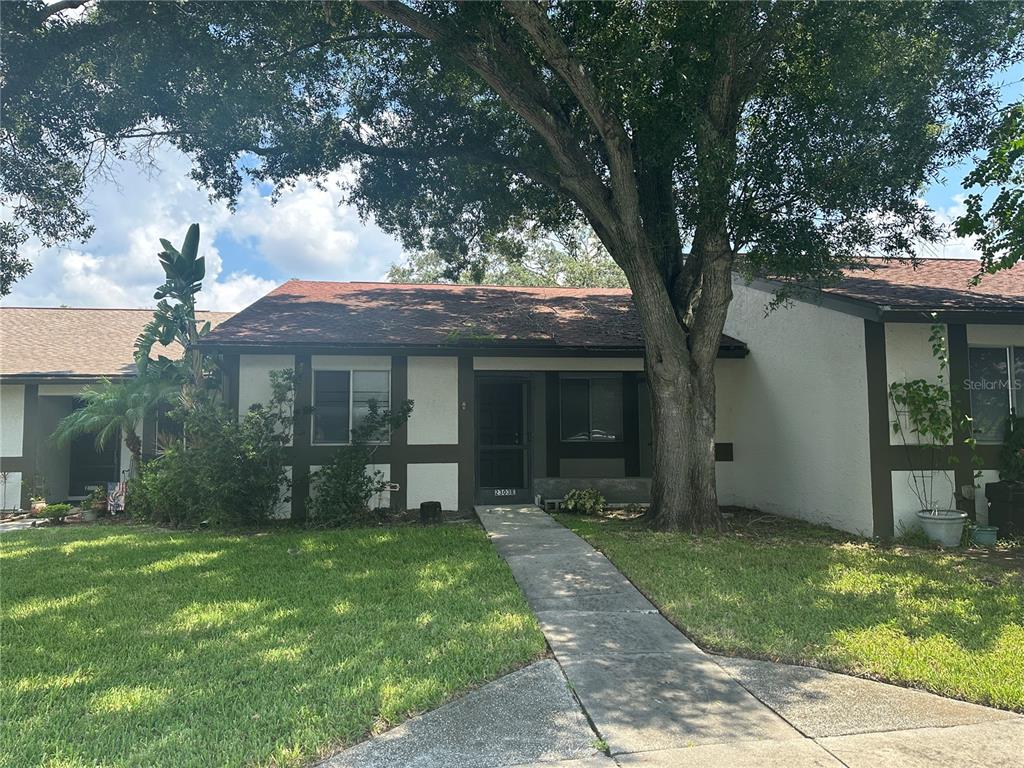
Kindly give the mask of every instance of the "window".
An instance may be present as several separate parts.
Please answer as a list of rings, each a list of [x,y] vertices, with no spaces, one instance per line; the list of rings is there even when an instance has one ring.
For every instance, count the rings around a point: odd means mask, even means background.
[[[1024,347],[971,347],[969,351],[970,382],[969,387],[972,421],[974,436],[979,442],[998,443],[1003,441],[1006,421],[1011,409],[1018,413],[1024,405]]]
[[[388,371],[374,371],[320,370],[313,373],[313,444],[349,443],[351,436],[351,430],[367,417],[371,402],[376,402],[381,411],[390,408],[390,375]]]
[[[620,375],[602,376],[564,376],[560,383],[561,440],[571,442],[594,441],[613,442],[622,440],[622,380]]]
[[[314,371],[313,419],[313,443],[345,443],[349,442],[350,418],[350,391],[351,373],[347,371]]]

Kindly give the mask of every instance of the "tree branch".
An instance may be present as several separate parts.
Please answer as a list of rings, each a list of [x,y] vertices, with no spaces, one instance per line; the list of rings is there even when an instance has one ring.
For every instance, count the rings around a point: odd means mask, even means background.
[[[503,7],[528,34],[554,72],[564,81],[592,122],[606,149],[613,190],[620,208],[639,218],[640,211],[631,141],[622,122],[603,98],[582,64],[572,53],[560,35],[552,26],[541,5],[533,0],[504,0]]]
[[[441,46],[476,73],[524,120],[537,132],[551,153],[558,171],[559,189],[577,203],[591,221],[604,221],[605,234],[617,218],[614,210],[608,203],[608,190],[595,171],[592,162],[581,150],[580,142],[536,71],[523,56],[504,40],[501,31],[491,26],[485,30],[488,40],[474,39],[453,25],[441,23],[397,0],[357,0],[360,4],[375,13],[398,23]],[[497,52],[502,61],[495,61],[491,56]]]
[[[50,18],[64,11],[77,9],[87,4],[91,0],[57,0],[57,2],[50,3],[41,9],[37,17],[36,26],[40,26]]]

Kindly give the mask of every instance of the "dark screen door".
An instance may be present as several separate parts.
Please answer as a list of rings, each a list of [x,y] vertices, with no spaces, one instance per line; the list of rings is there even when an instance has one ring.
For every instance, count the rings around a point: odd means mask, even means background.
[[[483,377],[478,380],[477,398],[478,498],[479,503],[530,502],[527,383],[524,379]]]

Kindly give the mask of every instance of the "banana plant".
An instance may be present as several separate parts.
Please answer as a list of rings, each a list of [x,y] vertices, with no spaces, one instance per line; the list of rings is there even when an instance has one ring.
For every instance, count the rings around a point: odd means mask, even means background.
[[[202,290],[202,282],[205,277],[205,258],[198,256],[200,229],[198,223],[193,223],[189,228],[180,250],[169,241],[161,238],[163,248],[158,257],[165,274],[165,282],[153,293],[158,302],[153,319],[144,328],[135,345],[135,358],[140,374],[145,374],[152,363],[151,356],[154,345],[167,346],[177,341],[184,349],[183,364],[190,386],[201,388],[204,382],[203,358],[196,343],[210,330],[210,322],[199,324],[196,318],[196,295]],[[156,362],[165,370],[175,364],[167,356],[159,355]]]

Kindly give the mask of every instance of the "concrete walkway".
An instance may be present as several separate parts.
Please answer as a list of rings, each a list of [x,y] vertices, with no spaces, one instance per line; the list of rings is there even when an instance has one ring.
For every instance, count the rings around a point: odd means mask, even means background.
[[[1024,718],[1007,712],[959,702],[926,693],[814,669],[708,655],[668,622],[604,556],[536,507],[491,507],[476,510],[497,551],[505,558],[540,623],[556,659],[538,662],[326,760],[323,768],[494,768],[505,766],[523,768],[714,768],[841,768],[923,768],[927,766],[997,768],[1024,765]],[[594,749],[603,742],[611,756]]]
[[[602,554],[536,507],[490,507],[476,510],[498,552],[506,559],[586,714],[618,764],[624,766],[828,766],[875,767],[879,765],[1020,766],[1024,752],[1024,719],[1011,713],[959,702],[921,692],[813,669],[712,656],[704,652],[664,618]]]

